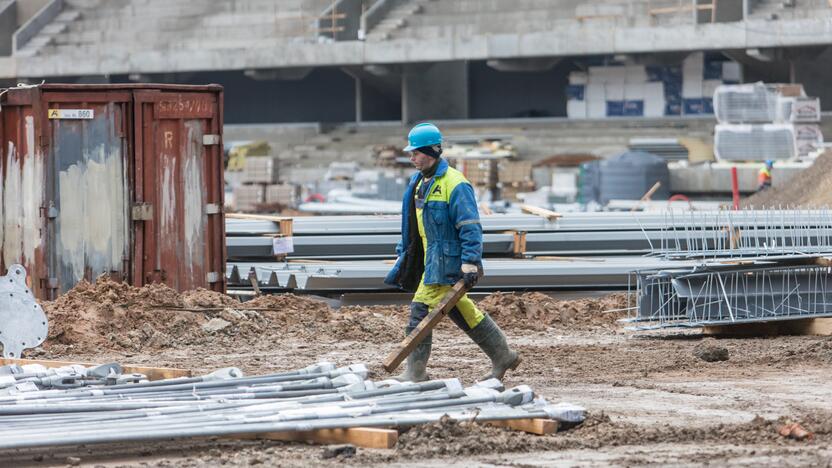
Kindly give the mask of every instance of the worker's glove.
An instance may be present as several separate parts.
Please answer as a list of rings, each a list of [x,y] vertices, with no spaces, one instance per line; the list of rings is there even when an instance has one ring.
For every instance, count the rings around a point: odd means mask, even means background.
[[[462,278],[464,282],[467,289],[473,288],[476,284],[479,278],[479,269],[477,265],[465,263],[461,268],[462,274]]]

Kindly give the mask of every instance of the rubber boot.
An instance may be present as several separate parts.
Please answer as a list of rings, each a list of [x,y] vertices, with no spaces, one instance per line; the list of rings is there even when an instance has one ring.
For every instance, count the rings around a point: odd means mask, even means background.
[[[493,378],[502,380],[505,374],[509,370],[515,370],[520,364],[522,360],[518,353],[510,349],[504,334],[497,324],[490,316],[486,314],[483,320],[474,328],[468,332],[469,337],[475,342],[492,361],[492,372],[479,380],[481,381]]]
[[[404,372],[398,375],[392,378],[403,383],[403,381],[420,382],[430,380],[426,370],[427,363],[431,352],[432,340],[432,334],[425,337],[423,341],[407,356],[406,364],[406,368]],[[405,337],[414,329],[407,326]]]

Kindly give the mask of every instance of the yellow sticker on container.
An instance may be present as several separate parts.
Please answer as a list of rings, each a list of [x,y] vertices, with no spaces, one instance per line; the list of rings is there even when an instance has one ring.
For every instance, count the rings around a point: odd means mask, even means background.
[[[48,109],[48,119],[94,119],[94,110],[90,109]]]

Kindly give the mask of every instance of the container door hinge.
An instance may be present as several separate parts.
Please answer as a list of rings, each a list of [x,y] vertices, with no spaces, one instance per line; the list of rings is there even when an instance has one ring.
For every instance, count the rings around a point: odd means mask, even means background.
[[[58,217],[58,211],[54,204],[54,202],[50,201],[48,206],[40,206],[41,214],[44,215],[48,219],[54,219]]]
[[[131,213],[133,221],[148,221],[153,219],[153,205],[146,203],[141,203],[132,206],[132,211]]]
[[[216,283],[220,281],[220,274],[217,272],[210,272],[206,274],[206,279],[207,283],[211,284],[212,283]]]
[[[221,214],[222,210],[220,205],[215,203],[211,203],[206,205],[206,214],[210,215]]]
[[[203,136],[203,145],[218,145],[220,142],[220,135],[216,134],[206,134],[204,135]]]

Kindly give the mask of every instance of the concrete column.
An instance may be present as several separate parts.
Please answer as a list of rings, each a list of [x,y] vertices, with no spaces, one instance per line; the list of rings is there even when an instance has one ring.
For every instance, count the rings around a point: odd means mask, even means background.
[[[17,29],[17,10],[15,4],[10,1],[0,1],[0,56],[8,56],[12,55],[12,38],[14,33]]]
[[[355,120],[358,124],[363,121],[363,100],[362,81],[360,77],[354,75],[355,89]]]
[[[469,91],[467,62],[440,62],[432,65],[415,65],[406,67],[402,76],[402,121],[406,124],[421,120],[438,119],[467,119],[469,115]]]

